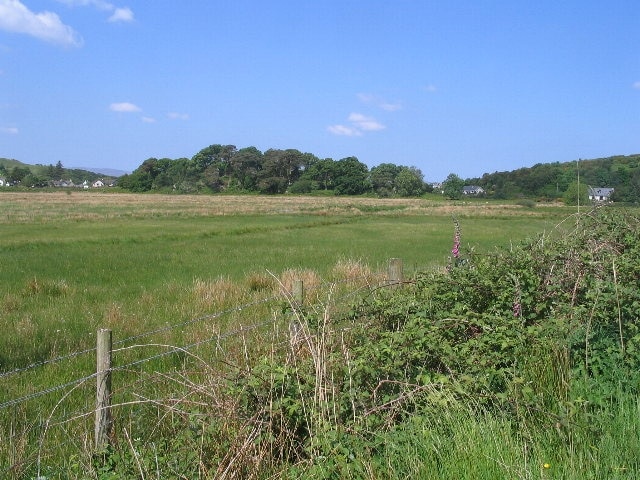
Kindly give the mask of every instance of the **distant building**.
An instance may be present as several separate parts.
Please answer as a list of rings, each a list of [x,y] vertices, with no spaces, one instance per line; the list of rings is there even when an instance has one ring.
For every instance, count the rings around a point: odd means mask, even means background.
[[[589,200],[596,202],[606,202],[611,201],[611,197],[614,192],[614,188],[604,187],[589,187],[588,194]]]
[[[6,179],[2,177],[0,177],[0,186],[9,186],[9,185]]]
[[[466,185],[468,186],[463,186],[462,193],[465,195],[480,195],[485,193],[484,189],[482,187],[473,185]]]
[[[105,186],[104,182],[103,181],[99,179],[99,180],[94,181],[92,185],[93,188],[101,188]]]

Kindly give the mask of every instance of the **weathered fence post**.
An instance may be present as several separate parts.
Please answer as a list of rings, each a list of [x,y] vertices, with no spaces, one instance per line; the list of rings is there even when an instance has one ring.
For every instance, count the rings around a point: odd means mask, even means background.
[[[403,264],[402,259],[398,258],[390,258],[388,265],[388,284],[396,287],[400,285],[403,281]]]
[[[304,301],[304,285],[302,280],[294,280],[292,286],[292,296],[295,303],[299,306],[303,305]]]
[[[108,329],[100,329],[97,333],[97,374],[96,378],[97,388],[95,419],[95,447],[98,452],[109,446],[112,426],[111,403],[111,371],[112,349],[112,331]]]

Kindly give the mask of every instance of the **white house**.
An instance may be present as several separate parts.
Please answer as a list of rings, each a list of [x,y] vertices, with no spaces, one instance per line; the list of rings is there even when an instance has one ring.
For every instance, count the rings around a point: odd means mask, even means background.
[[[101,188],[105,186],[104,182],[100,179],[93,182],[92,187],[95,188]]]
[[[462,193],[465,195],[480,195],[485,193],[484,189],[482,187],[473,185],[467,185],[463,187]]]
[[[589,187],[588,194],[589,200],[596,202],[606,202],[610,201],[610,198],[614,192],[614,188],[602,187]]]
[[[8,186],[8,183],[5,178],[0,177],[0,186]]]

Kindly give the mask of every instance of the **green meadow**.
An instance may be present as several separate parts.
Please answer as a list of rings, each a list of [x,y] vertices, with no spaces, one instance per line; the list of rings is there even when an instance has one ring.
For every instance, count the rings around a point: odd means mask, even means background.
[[[289,197],[140,195],[96,192],[50,193],[0,193],[0,326],[6,334],[0,337],[0,420],[1,437],[9,439],[0,449],[0,474],[16,478],[67,478],[60,471],[90,471],[94,393],[90,377],[77,385],[74,380],[91,375],[95,369],[95,332],[102,327],[113,330],[114,341],[133,339],[118,346],[116,365],[128,365],[166,352],[169,346],[192,345],[239,328],[278,317],[287,306],[286,294],[295,279],[303,280],[308,297],[326,305],[329,297],[352,300],[352,292],[365,292],[385,278],[389,258],[402,258],[406,279],[418,272],[445,267],[449,263],[456,219],[462,231],[462,250],[483,254],[562,227],[573,211],[561,206],[541,205],[532,208],[513,204],[446,202],[436,199],[396,199]],[[124,406],[115,413],[130,433],[159,412],[139,413],[150,402],[184,388],[186,384],[162,377],[164,371],[198,370],[199,379],[216,358],[234,366],[270,351],[270,344],[263,335],[248,331],[213,348],[164,356],[118,373],[114,398]],[[75,473],[76,478],[113,478],[94,473],[85,477]],[[267,297],[276,297],[275,304],[261,304]],[[44,390],[60,386],[57,390],[41,395]],[[271,331],[270,340],[283,333]]]
[[[0,277],[1,325],[4,330],[18,333],[0,339],[1,370],[19,367],[41,359],[55,346],[48,344],[53,330],[65,334],[55,347],[58,354],[86,346],[87,334],[108,325],[114,307],[125,318],[144,318],[139,322],[125,322],[126,336],[168,322],[179,322],[208,312],[186,304],[184,296],[193,293],[195,282],[210,282],[224,279],[246,287],[255,275],[280,275],[289,270],[311,270],[327,281],[333,280],[332,271],[340,262],[353,261],[383,272],[389,258],[402,258],[407,273],[446,263],[452,246],[454,216],[460,222],[463,234],[463,247],[486,250],[555,228],[566,212],[549,206],[537,209],[478,204],[470,208],[420,200],[403,200],[235,197],[192,197],[111,195],[76,192],[72,194],[0,194],[2,205],[0,246],[1,262]],[[21,327],[29,335],[19,335]]]

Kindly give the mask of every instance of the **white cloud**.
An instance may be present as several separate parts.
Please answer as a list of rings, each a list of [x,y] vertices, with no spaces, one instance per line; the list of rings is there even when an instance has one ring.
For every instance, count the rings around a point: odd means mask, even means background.
[[[0,127],[0,132],[4,134],[12,135],[16,135],[20,132],[19,131],[17,127]]]
[[[131,9],[125,7],[123,8],[116,8],[113,13],[108,20],[110,22],[130,22],[134,20],[134,15]]]
[[[356,113],[351,113],[347,119],[358,129],[362,131],[376,131],[381,130],[387,128],[381,124],[371,117],[366,116],[362,114]]]
[[[18,0],[0,0],[0,29],[11,32],[26,34],[45,41],[66,46],[78,46],[82,45],[82,37],[69,26],[64,24],[60,19],[57,14],[46,11],[39,13],[34,13]]]
[[[144,116],[143,115],[142,120],[143,122],[148,123],[155,123],[156,121],[156,119],[152,117]]]
[[[433,93],[437,91],[437,87],[436,86],[432,84],[429,84],[424,87],[424,89],[428,92]]]
[[[167,114],[168,119],[181,120],[187,120],[190,118],[188,114],[185,113],[171,112]]]
[[[362,132],[355,128],[342,125],[333,125],[328,127],[327,126],[328,131],[336,135],[345,136],[361,136]]]
[[[347,136],[361,136],[364,132],[384,130],[386,127],[371,117],[369,117],[359,113],[351,113],[348,118],[350,125],[343,125],[341,124],[329,126],[328,131],[336,135]]]
[[[59,0],[57,1],[71,7],[78,6],[92,6],[102,11],[112,12],[111,16],[108,19],[109,22],[130,22],[134,20],[134,15],[131,9],[127,7],[117,7],[111,3],[103,0]]]
[[[636,89],[640,89],[640,81],[637,81],[633,83],[633,88]]]
[[[402,105],[398,102],[389,102],[382,98],[376,95],[365,93],[360,93],[356,95],[360,101],[365,104],[369,105],[373,105],[386,111],[397,111],[402,109]]]
[[[126,102],[121,102],[119,103],[114,103],[110,104],[109,108],[111,111],[118,112],[132,113],[133,112],[140,112],[141,108],[136,105],[132,103]]]
[[[111,10],[115,7],[111,4],[102,0],[58,0],[58,2],[70,6],[88,6],[92,5],[99,9],[104,10]]]

